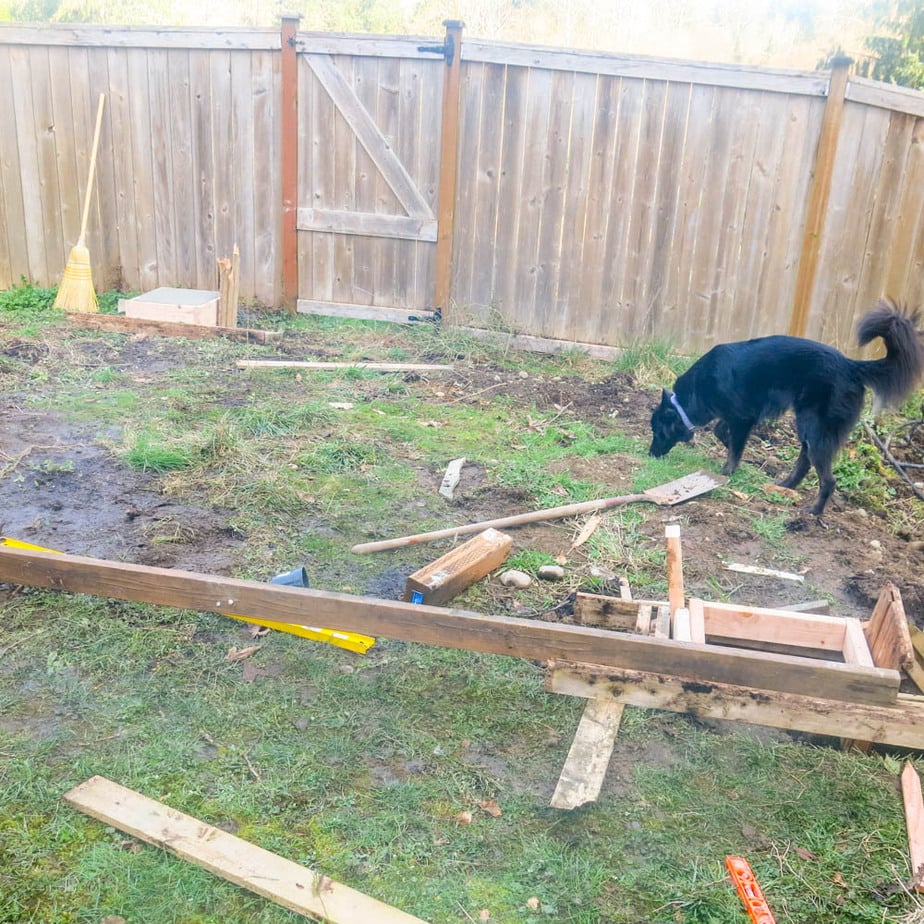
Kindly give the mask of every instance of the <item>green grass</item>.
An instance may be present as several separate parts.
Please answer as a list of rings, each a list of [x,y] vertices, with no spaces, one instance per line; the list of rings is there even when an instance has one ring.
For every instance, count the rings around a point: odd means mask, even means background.
[[[692,717],[627,708],[604,793],[598,802],[566,814],[548,804],[584,703],[546,693],[542,663],[379,639],[366,657],[278,632],[252,639],[245,625],[221,616],[30,589],[0,600],[0,924],[96,924],[112,914],[147,924],[292,923],[305,919],[74,810],[60,797],[98,773],[436,924],[466,924],[488,911],[494,924],[548,921],[558,924],[746,924],[747,918],[723,871],[726,854],[748,857],[780,922],[911,923],[920,903],[901,891],[879,899],[877,887],[909,877],[896,759],[842,752],[766,732],[759,741],[743,726],[700,722]],[[27,339],[39,358],[4,357],[3,384],[33,410],[48,409],[110,448],[119,465],[148,473],[166,499],[228,511],[228,524],[243,537],[234,573],[260,580],[303,561],[315,587],[363,594],[373,579],[432,560],[446,548],[437,545],[368,557],[350,554],[351,543],[449,525],[467,514],[435,493],[448,460],[463,455],[479,473],[478,499],[487,517],[498,496],[522,510],[612,495],[605,464],[636,492],[700,469],[717,473],[723,453],[707,435],[659,460],[647,457],[645,440],[572,413],[525,406],[492,391],[475,407],[439,385],[356,371],[297,375],[293,369],[228,374],[237,359],[272,354],[267,348],[220,341],[148,341],[158,372],[144,376],[117,355],[125,338],[66,330],[49,304],[55,293],[24,287],[0,295],[0,339]],[[663,345],[636,345],[616,364],[592,363],[577,353],[554,357],[517,354],[450,330],[270,314],[264,322],[340,358],[487,364],[536,376],[604,378],[619,370],[654,388],[688,364]],[[637,597],[666,594],[659,513],[642,504],[611,509],[573,558],[574,574],[563,584],[539,583],[502,601],[512,613],[527,609],[544,618],[576,589],[599,589],[590,569],[627,576]],[[756,515],[745,504],[737,520],[764,554],[788,563],[796,554],[785,524],[793,502],[763,493],[769,477],[748,463],[716,497],[735,501],[732,490],[773,504]],[[504,564],[534,574],[569,546],[565,528],[545,547],[521,546]],[[876,457],[859,444],[844,459],[844,491],[868,492]],[[66,460],[43,451],[23,462],[14,476],[49,479],[74,473]],[[165,518],[145,537],[152,548],[189,539]],[[493,610],[499,602],[477,585],[452,605]],[[230,647],[260,645],[246,662],[225,660]]]

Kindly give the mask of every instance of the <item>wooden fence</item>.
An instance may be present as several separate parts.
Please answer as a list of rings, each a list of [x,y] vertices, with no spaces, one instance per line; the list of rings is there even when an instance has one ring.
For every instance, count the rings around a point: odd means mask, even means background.
[[[107,104],[88,242],[98,289],[146,290],[162,285],[217,289],[216,259],[241,247],[241,297],[269,307],[293,301],[300,310],[400,320],[439,306],[450,321],[528,334],[543,344],[620,345],[637,337],[664,336],[695,352],[721,340],[791,330],[849,348],[857,315],[885,294],[918,307],[924,300],[924,94],[833,73],[795,72],[570,52],[461,39],[449,29],[443,40],[301,34],[289,19],[281,32],[0,26],[0,288],[27,281],[57,283],[77,234],[97,96],[106,92]]]

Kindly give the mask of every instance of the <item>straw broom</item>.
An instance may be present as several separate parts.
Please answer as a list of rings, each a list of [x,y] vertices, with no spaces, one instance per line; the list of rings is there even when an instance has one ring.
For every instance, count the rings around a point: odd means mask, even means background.
[[[100,93],[96,124],[91,156],[88,181],[85,195],[80,234],[77,242],[71,251],[60,283],[54,304],[55,308],[84,313],[98,312],[98,303],[93,283],[89,252],[85,244],[85,240],[101,127],[105,95]]]

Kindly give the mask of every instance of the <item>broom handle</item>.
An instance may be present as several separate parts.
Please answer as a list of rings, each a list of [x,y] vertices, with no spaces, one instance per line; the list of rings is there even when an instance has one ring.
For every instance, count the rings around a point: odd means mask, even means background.
[[[88,220],[92,189],[95,172],[97,153],[101,130],[105,94],[101,93],[99,98],[97,118],[92,148],[88,180],[84,203],[79,240],[84,241]]]

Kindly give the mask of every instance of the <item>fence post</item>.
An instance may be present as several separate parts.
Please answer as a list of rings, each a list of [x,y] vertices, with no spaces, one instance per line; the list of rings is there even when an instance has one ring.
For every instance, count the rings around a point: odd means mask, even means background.
[[[446,66],[443,90],[440,164],[438,204],[434,307],[439,308],[445,320],[448,314],[451,285],[454,217],[456,193],[459,123],[461,52],[463,22],[454,20],[445,20],[446,33],[444,43]]]
[[[794,336],[805,336],[821,243],[845,100],[849,71],[853,59],[839,56],[833,59],[827,99],[809,192],[809,199],[790,324],[789,333]]]
[[[295,315],[298,289],[297,200],[298,166],[298,85],[296,37],[301,14],[283,12],[281,27],[281,133],[282,251],[282,292],[283,304],[290,315]]]

